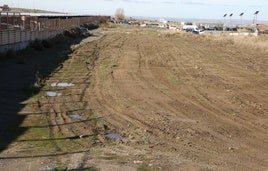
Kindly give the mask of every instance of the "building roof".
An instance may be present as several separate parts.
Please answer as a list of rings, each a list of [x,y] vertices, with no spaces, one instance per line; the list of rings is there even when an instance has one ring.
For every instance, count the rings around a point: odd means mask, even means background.
[[[0,15],[4,16],[7,15],[14,16],[12,15],[28,16],[32,17],[47,18],[51,18],[68,17],[89,17],[94,15],[77,14],[73,14],[59,13],[31,13],[17,12],[9,11],[7,12],[0,12]]]

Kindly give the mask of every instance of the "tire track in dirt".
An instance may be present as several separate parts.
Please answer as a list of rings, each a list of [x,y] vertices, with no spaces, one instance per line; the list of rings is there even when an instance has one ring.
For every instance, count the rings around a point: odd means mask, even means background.
[[[221,123],[225,117],[225,120],[224,125],[229,125],[229,124],[234,126],[234,128],[238,128],[241,130],[248,130],[247,126],[248,127],[256,127],[251,129],[257,129],[257,126],[255,126],[252,124],[248,122],[236,123],[238,121],[234,121],[232,117],[228,116],[228,114],[234,111],[238,113],[240,112],[233,109],[227,108],[223,108],[224,106],[228,106],[229,104],[224,101],[219,100],[217,99],[209,98],[204,95],[204,92],[200,91],[200,88],[196,87],[193,87],[195,92],[197,92],[193,94],[203,97],[203,101],[208,101],[205,103],[201,102],[200,104],[199,99],[195,99],[198,103],[205,107],[210,107],[208,108],[211,112],[211,114],[216,113],[218,114],[216,115],[219,123],[219,118],[220,120]],[[214,136],[218,134],[218,132],[214,133],[213,132],[215,131],[210,131],[212,132]],[[191,78],[194,78],[192,74],[190,73],[187,74],[193,77]],[[199,55],[204,58],[205,54],[204,54]],[[195,47],[199,47],[198,46],[193,47],[196,48],[196,51],[200,50]],[[244,136],[249,135],[244,132]],[[222,136],[222,140],[223,139],[226,137]],[[205,62],[200,62],[205,64],[207,63]],[[258,138],[255,136],[251,138]],[[183,63],[180,65],[183,66]],[[169,41],[170,43],[172,42],[170,41]],[[224,118],[222,117],[225,116]]]
[[[165,151],[172,147],[179,149],[183,148],[181,153],[185,156],[189,155],[189,159],[202,161],[202,158],[214,158],[214,163],[219,166],[226,165],[222,161],[233,164],[252,160],[247,157],[247,152],[241,149],[245,149],[249,150],[255,137],[260,141],[259,145],[263,144],[262,140],[265,136],[265,129],[248,120],[257,120],[246,108],[241,110],[236,104],[232,104],[229,100],[233,95],[226,90],[235,91],[240,96],[244,97],[246,94],[242,91],[243,85],[240,85],[236,82],[229,82],[232,76],[227,74],[233,72],[235,65],[246,66],[246,64],[238,59],[233,59],[224,63],[226,58],[217,60],[218,55],[222,50],[217,50],[212,47],[205,50],[205,46],[191,38],[186,37],[170,38],[162,38],[155,34],[149,39],[145,33],[129,33],[129,34],[121,33],[113,33],[117,36],[125,36],[124,44],[119,46],[113,44],[120,44],[120,39],[116,40],[102,52],[98,61],[91,92],[95,97],[90,100],[94,110],[106,114],[112,114],[105,119],[109,123],[126,134],[126,136],[137,134],[136,138],[150,144],[152,142],[158,142],[164,139],[168,140],[157,148]],[[227,158],[233,152],[227,148],[234,148],[242,148],[237,151],[236,157]],[[264,166],[262,156],[255,152],[250,155],[259,155],[255,158]],[[235,117],[231,113],[243,113],[244,119]],[[251,134],[256,130],[260,131],[259,136]],[[107,41],[110,41],[114,35],[107,35]],[[150,141],[142,138],[142,136],[150,136]],[[210,53],[216,54],[215,59],[211,58]],[[247,72],[243,70],[240,73],[242,77]],[[175,138],[185,139],[183,143]],[[261,149],[255,146],[254,149],[259,152]],[[178,75],[179,80],[171,80]],[[241,71],[242,66],[235,69]],[[242,163],[238,168],[245,167]],[[142,128],[146,132],[139,132]],[[219,67],[224,67],[222,72]],[[252,139],[247,138],[248,134]],[[232,47],[233,51],[237,47]],[[195,153],[200,156],[195,157]],[[189,38],[191,41],[187,42]],[[207,148],[209,145],[211,149]],[[253,168],[253,162],[251,168]]]
[[[101,110],[107,110],[105,116],[113,117],[117,119],[114,120],[121,120],[122,123],[124,121],[122,120],[126,120],[130,122],[133,121],[127,117],[126,118],[124,114],[122,118],[116,117],[117,115],[121,116],[123,114],[122,111],[118,110],[118,109],[115,105],[108,103],[111,101],[105,101],[106,97],[98,86],[95,86],[94,88],[94,92],[96,92],[96,96],[97,98],[95,99],[98,104],[97,105],[104,109]],[[108,42],[106,47],[111,46],[109,47],[114,47],[114,52],[115,50],[116,55],[120,55],[122,46],[123,46],[126,39],[123,35],[116,35],[118,36],[111,40],[108,38],[107,42]],[[112,63],[110,67],[110,64],[107,69],[109,74],[105,75],[105,77],[108,77],[111,82],[115,81],[113,79],[114,72],[110,69],[113,67]],[[94,84],[98,85],[100,81],[99,79],[103,79],[103,77],[97,75],[95,78],[94,82],[97,82]],[[101,56],[104,57],[100,60],[104,60],[110,56]],[[118,125],[114,123],[110,123],[111,126],[116,125]],[[110,112],[114,114],[116,116],[111,116]],[[113,59],[118,57],[111,56]],[[103,47],[102,50],[105,50],[105,47]],[[116,98],[116,94],[115,97],[113,98]],[[105,106],[102,105],[105,104]]]
[[[201,105],[197,103],[199,102],[194,102],[192,98],[190,99],[186,97],[185,97],[182,102],[182,105],[184,100],[184,102],[186,101],[190,102],[191,106],[196,106],[200,111],[200,107],[202,111],[203,110],[204,110],[211,113],[213,112],[213,110],[206,107],[201,107]],[[163,94],[169,98],[172,100],[170,101],[176,101],[174,94],[178,94],[177,93],[173,91],[171,92],[166,92],[171,94],[169,95],[161,91],[160,89],[158,90],[157,87],[154,87],[156,91],[158,91]],[[158,51],[160,51],[159,56],[161,57],[158,57],[164,59],[168,56],[166,55],[161,53],[161,47],[156,47],[155,49],[156,53]],[[178,114],[178,111],[182,112],[182,110],[181,109],[175,107],[178,104],[177,103],[177,101],[174,107],[178,110],[174,112],[177,114]],[[167,83],[169,82],[166,82],[168,87],[172,90],[174,86],[170,86],[172,85]],[[192,77],[193,76],[189,73],[185,72],[186,75],[188,75],[188,77]],[[195,131],[199,129],[197,128],[191,128]],[[160,71],[160,72],[155,75],[157,75],[165,71]],[[147,81],[149,82],[147,83],[152,85],[152,82]],[[163,67],[157,69],[162,70],[160,69],[165,67]],[[187,115],[186,112],[188,111],[185,111],[185,115]],[[147,71],[148,73],[148,68],[145,72]],[[187,118],[190,119],[194,119],[192,118]],[[152,72],[149,74],[152,74],[153,70]],[[158,43],[155,44],[159,45]],[[153,78],[155,79],[158,77]],[[179,116],[182,114],[178,115]],[[175,130],[178,131],[180,130]],[[146,80],[145,78],[144,80]]]
[[[71,89],[67,89],[70,91],[70,97],[69,98],[67,94],[67,99],[72,100],[68,102],[74,103],[72,104],[74,105],[66,104],[66,102],[62,102],[58,103],[57,108],[59,116],[61,121],[63,121],[63,124],[67,123],[71,123],[72,121],[69,114],[71,114],[65,109],[73,110],[72,106],[76,106],[77,102],[81,103],[83,100],[84,102],[84,104],[79,108],[84,109],[82,113],[86,114],[88,112],[84,113],[84,112],[88,107],[88,101],[85,101],[84,100],[89,84],[88,83],[90,78],[89,75],[90,74],[86,66],[86,63],[89,58],[96,58],[96,44],[94,44],[93,52],[91,52],[87,50],[79,49],[79,53],[85,54],[84,55],[77,55],[77,54],[73,56],[72,57],[69,64],[65,64],[71,66],[66,68],[66,72],[63,68],[63,70],[61,70],[67,74],[58,73],[62,77],[58,78],[60,80],[58,81],[66,80],[66,75],[70,74],[71,72],[71,77],[67,80],[72,83],[75,82],[81,82],[85,85],[86,85],[84,88],[80,89],[75,88]],[[88,121],[87,123],[83,122],[77,122],[73,124],[69,124],[62,126],[60,133],[68,137],[80,137],[89,135],[93,135],[92,130],[93,130],[95,125],[89,127],[92,128],[87,131],[86,128],[88,128]],[[83,69],[83,75],[88,76],[81,80],[74,75],[72,73],[75,73],[77,69],[69,69],[75,64],[84,64]],[[79,145],[83,148],[86,149],[90,147],[87,142],[81,142],[73,141],[74,144]],[[63,98],[66,96],[64,95],[57,99]],[[91,116],[87,116],[81,115],[83,117],[89,117]],[[93,66],[95,64],[89,63]],[[87,119],[89,118],[83,118],[84,119],[82,120]],[[76,96],[78,98],[73,98]],[[78,70],[81,72],[81,69]],[[76,83],[75,86],[77,86]],[[74,80],[79,80],[77,81]]]

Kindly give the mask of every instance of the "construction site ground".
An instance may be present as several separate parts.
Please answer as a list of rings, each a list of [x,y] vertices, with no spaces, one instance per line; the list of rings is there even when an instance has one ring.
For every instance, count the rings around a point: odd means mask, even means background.
[[[180,33],[172,33],[157,29],[130,27],[120,27],[116,28],[104,28],[94,31],[94,35],[73,46],[67,52],[65,48],[56,55],[57,48],[31,54],[22,63],[18,56],[0,63],[1,81],[0,93],[1,113],[1,135],[0,170],[64,170],[159,170],[228,171],[232,170],[245,171],[268,171],[268,58],[266,49],[237,44],[229,39],[216,39],[209,36]],[[45,79],[44,85],[36,95],[30,97],[25,94],[25,89],[33,78],[38,85],[39,71],[45,70],[48,63],[63,53],[68,54],[67,58],[45,78],[41,78],[41,82]],[[69,84],[61,87],[59,82]]]

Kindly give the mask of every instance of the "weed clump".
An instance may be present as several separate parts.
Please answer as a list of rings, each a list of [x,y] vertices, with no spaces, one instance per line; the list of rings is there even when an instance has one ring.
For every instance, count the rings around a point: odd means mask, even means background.
[[[43,43],[42,45],[42,41],[38,40],[36,40],[30,43],[30,47],[31,47],[36,50],[38,51],[42,51],[44,48]]]
[[[9,50],[5,53],[0,53],[0,61],[3,60],[14,57],[17,55],[17,52],[12,50]]]
[[[99,25],[94,23],[89,23],[87,24],[83,24],[82,27],[89,29],[87,30],[92,30],[100,28],[99,27]]]
[[[43,40],[42,43],[43,47],[46,48],[51,48],[52,47],[52,43],[51,40]]]
[[[76,38],[80,37],[80,28],[76,27],[77,28],[72,28],[74,29],[64,31],[64,36],[71,37],[72,38]]]
[[[59,34],[55,36],[51,41],[55,43],[56,44],[62,43],[64,41],[66,37],[62,34]]]

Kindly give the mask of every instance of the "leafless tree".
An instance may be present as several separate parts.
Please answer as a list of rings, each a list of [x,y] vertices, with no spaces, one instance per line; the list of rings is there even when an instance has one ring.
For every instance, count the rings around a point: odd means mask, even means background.
[[[118,8],[115,13],[115,19],[118,20],[124,20],[125,19],[124,10],[125,9],[119,8]]]
[[[4,11],[10,11],[10,7],[6,4],[5,3],[2,7],[2,11],[6,12]]]

